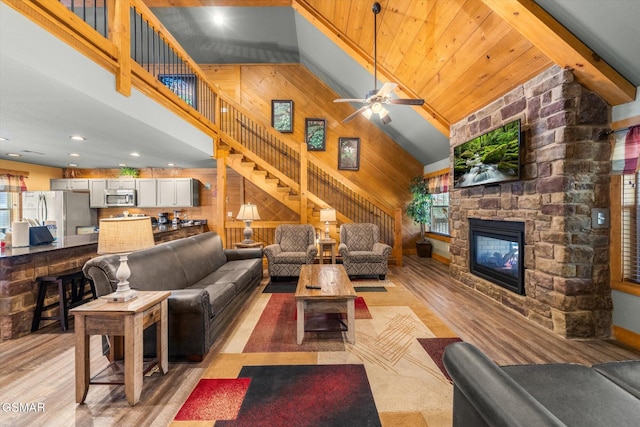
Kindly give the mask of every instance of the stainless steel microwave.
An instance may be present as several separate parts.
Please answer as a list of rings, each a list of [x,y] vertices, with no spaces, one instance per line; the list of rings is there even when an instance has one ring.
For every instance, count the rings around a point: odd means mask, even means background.
[[[105,190],[105,203],[107,207],[125,207],[136,206],[136,190],[132,189],[120,189],[116,190]]]

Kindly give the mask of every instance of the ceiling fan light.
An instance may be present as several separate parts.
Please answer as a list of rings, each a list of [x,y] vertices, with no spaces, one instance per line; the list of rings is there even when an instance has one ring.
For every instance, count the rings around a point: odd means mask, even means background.
[[[390,116],[388,110],[387,110],[383,108],[383,112],[382,110],[379,115],[381,122],[385,125],[391,122],[392,121]]]
[[[380,102],[376,102],[371,105],[371,111],[376,114],[379,114],[383,109],[383,108]]]
[[[367,108],[367,109],[363,111],[362,115],[366,117],[368,119],[370,119],[373,113],[371,108]]]

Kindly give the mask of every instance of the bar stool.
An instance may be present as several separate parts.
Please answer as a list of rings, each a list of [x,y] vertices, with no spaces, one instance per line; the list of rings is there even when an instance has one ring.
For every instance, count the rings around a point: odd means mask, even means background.
[[[68,311],[97,297],[94,284],[90,279],[86,278],[82,272],[81,268],[67,270],[50,276],[43,276],[36,279],[39,288],[31,331],[34,332],[38,330],[40,325],[41,320],[59,320],[61,325],[61,330],[65,332],[68,328]],[[47,289],[51,286],[56,286],[58,294],[58,300],[48,305],[44,305]],[[57,316],[42,316],[42,313],[56,307],[60,307],[60,314]]]

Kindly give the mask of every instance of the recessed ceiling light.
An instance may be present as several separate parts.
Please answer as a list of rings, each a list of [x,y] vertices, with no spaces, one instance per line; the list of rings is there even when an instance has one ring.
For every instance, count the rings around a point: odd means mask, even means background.
[[[73,167],[77,167],[78,165],[74,163],[70,163],[69,165],[68,163],[68,166]]]
[[[121,167],[125,167],[128,165],[125,163],[119,163],[118,166]]]
[[[132,156],[135,157],[140,157],[140,154],[136,152],[133,152],[129,154]]]
[[[74,135],[70,136],[70,139],[77,141],[85,141],[86,139],[87,138],[77,135]]]
[[[224,22],[224,16],[219,13],[215,13],[213,16],[213,20],[214,24],[218,25],[222,25]]]
[[[73,157],[80,157],[80,154],[76,153],[70,153],[69,155]]]
[[[21,155],[16,153],[7,153],[7,156],[12,157],[21,157]]]
[[[4,137],[0,137],[0,141],[8,141],[9,139]]]
[[[168,163],[167,165],[171,167],[175,166],[175,164],[173,163]]]

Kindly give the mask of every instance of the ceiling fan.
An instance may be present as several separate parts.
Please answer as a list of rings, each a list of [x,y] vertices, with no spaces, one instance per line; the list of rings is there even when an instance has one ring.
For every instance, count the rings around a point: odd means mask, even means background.
[[[381,11],[381,7],[379,3],[375,2],[372,7],[374,18],[374,90],[367,92],[365,99],[355,99],[343,98],[335,99],[334,102],[345,102],[362,103],[364,105],[343,120],[345,124],[359,114],[363,114],[369,120],[373,114],[378,114],[383,124],[387,124],[391,122],[388,109],[384,108],[383,104],[421,105],[424,105],[424,99],[419,99],[393,98],[389,96],[398,84],[388,82],[383,85],[378,91],[377,86],[377,14]]]

